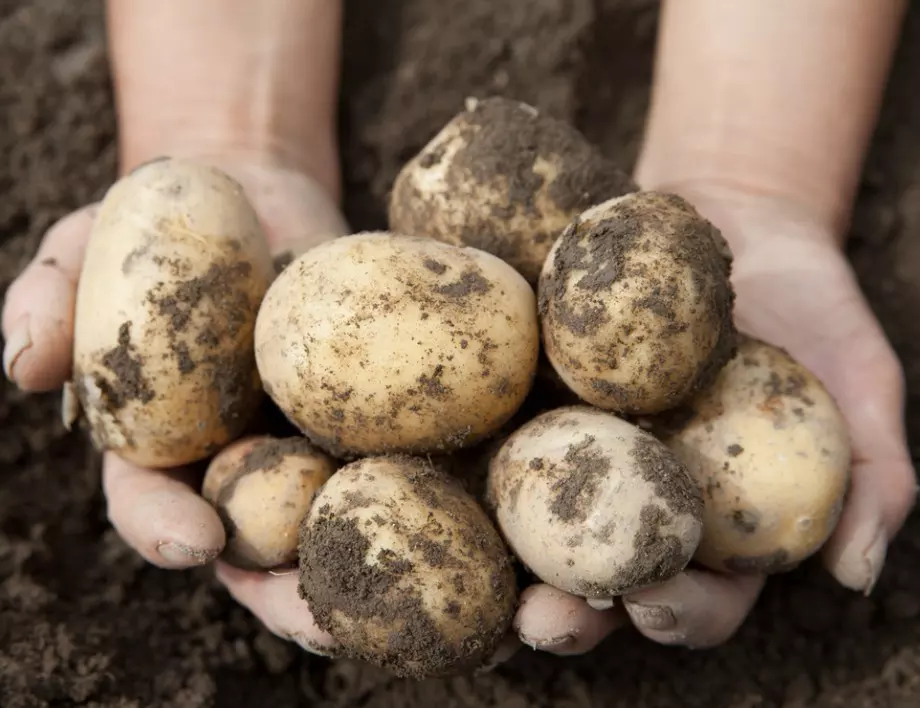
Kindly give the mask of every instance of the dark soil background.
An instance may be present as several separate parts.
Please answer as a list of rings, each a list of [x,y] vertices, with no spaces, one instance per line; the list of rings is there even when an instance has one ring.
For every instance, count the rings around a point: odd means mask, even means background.
[[[213,583],[208,572],[167,573],[144,565],[107,527],[96,458],[81,438],[65,434],[58,422],[58,396],[25,397],[4,382],[0,387],[0,706],[28,706],[317,706],[511,708],[658,707],[753,708],[818,706],[909,708],[920,704],[920,518],[913,518],[890,553],[890,562],[874,595],[867,599],[835,588],[821,571],[810,567],[773,582],[737,638],[721,649],[701,653],[657,647],[626,630],[589,656],[561,661],[523,650],[510,664],[487,676],[421,683],[399,681],[361,665],[308,657],[269,635]],[[577,123],[612,156],[632,164],[648,95],[657,3],[640,0],[351,0],[348,12],[342,121],[348,214],[356,228],[382,225],[384,195],[400,165],[460,108],[466,96],[500,92]],[[0,283],[4,289],[26,263],[44,230],[57,218],[101,193],[114,176],[113,122],[99,0],[0,0]],[[920,7],[911,14],[861,194],[852,245],[853,258],[876,310],[904,360],[910,386],[910,429],[916,456],[920,442],[920,96]]]

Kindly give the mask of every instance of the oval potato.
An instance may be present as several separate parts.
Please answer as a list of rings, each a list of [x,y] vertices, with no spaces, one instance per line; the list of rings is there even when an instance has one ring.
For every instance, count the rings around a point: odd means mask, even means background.
[[[712,386],[695,397],[684,409],[651,421],[656,434],[683,461],[705,491],[704,532],[695,559],[713,570],[741,573],[777,573],[790,570],[820,549],[836,527],[843,507],[850,476],[851,450],[846,423],[830,394],[811,372],[782,350],[754,338],[744,337],[736,357],[724,368]]]
[[[539,302],[545,353],[562,380],[587,404],[621,414],[653,414],[675,407],[710,380],[735,352],[736,334],[732,318],[734,297],[730,276],[731,255],[721,234],[680,196],[641,191],[605,202],[581,214],[561,235],[548,256],[539,283]]]
[[[466,245],[490,252],[513,266],[534,286],[544,261],[555,239],[577,214],[595,204],[638,189],[628,175],[608,160],[573,127],[523,103],[498,96],[483,100],[469,100],[467,109],[455,117],[405,166],[395,180],[389,203],[389,225],[392,230],[410,235],[427,236],[455,245]]]
[[[508,630],[516,608],[517,590],[511,557],[485,512],[455,480],[423,459],[400,456],[361,459],[340,469],[319,493],[302,527],[300,593],[308,604],[318,627],[333,636],[344,655],[368,661],[403,677],[422,678],[467,673],[490,659]]]
[[[102,199],[90,237],[76,295],[72,385],[96,446],[144,467],[173,467],[204,459],[242,433],[262,394],[254,359],[253,332],[258,306],[275,273],[261,224],[240,185],[221,171],[188,161],[166,158],[146,164],[115,183]]]
[[[701,492],[683,465],[654,436],[608,413],[585,406],[560,408],[540,415],[509,436],[498,453],[491,459],[487,487],[488,504],[508,545],[519,560],[546,584],[592,601],[602,601],[666,581],[684,569],[696,549],[700,537],[703,505]]]
[[[265,387],[276,404],[307,437],[339,458],[397,452],[418,454],[446,452],[472,445],[498,429],[522,405],[533,383],[540,349],[535,293],[516,271],[496,257],[474,249],[454,247],[431,239],[367,232],[318,245],[290,264],[279,276],[265,297],[256,325],[256,356]]]
[[[250,570],[270,569],[297,561],[299,526],[307,513],[317,492],[335,471],[337,464],[333,459],[315,448],[306,440],[298,437],[278,439],[267,436],[258,436],[237,441],[220,451],[210,463],[202,482],[202,496],[216,508],[224,525],[227,541],[221,556],[222,560],[239,568]]]

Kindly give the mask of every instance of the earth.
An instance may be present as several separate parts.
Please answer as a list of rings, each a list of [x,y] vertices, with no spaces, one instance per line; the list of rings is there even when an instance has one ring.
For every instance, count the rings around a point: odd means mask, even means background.
[[[770,582],[756,609],[732,642],[703,652],[657,646],[624,629],[584,658],[557,659],[526,650],[489,675],[422,682],[401,681],[363,664],[311,657],[272,636],[214,582],[209,570],[169,572],[150,567],[122,543],[108,525],[99,479],[99,459],[80,435],[66,433],[59,422],[58,395],[25,396],[3,382],[0,393],[0,706],[142,707],[251,706],[506,708],[677,708],[907,707],[920,705],[920,515],[912,517],[890,552],[890,561],[871,598],[842,590],[814,563]],[[529,102],[554,115],[573,121],[611,157],[632,166],[647,105],[658,8],[654,0],[348,0],[341,120],[347,215],[355,228],[378,228],[384,224],[384,199],[397,171],[472,95],[501,94]],[[0,0],[0,281],[4,290],[31,257],[44,230],[65,213],[99,196],[115,175],[114,124],[100,0]],[[920,161],[920,6],[910,15],[859,196],[850,254],[873,306],[904,362],[909,386],[909,429],[915,458],[920,448]]]

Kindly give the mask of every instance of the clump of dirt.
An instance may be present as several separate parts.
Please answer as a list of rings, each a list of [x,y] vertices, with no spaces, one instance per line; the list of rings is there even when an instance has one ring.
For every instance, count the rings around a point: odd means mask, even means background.
[[[693,652],[663,648],[623,629],[589,656],[555,659],[527,649],[489,675],[416,683],[354,661],[316,658],[270,634],[214,582],[211,571],[167,572],[146,565],[109,527],[99,474],[99,458],[81,435],[68,434],[59,422],[58,393],[28,397],[0,380],[0,704],[7,708],[59,705],[92,705],[107,708],[294,706],[388,708],[591,708],[911,708],[920,702],[920,521],[914,514],[890,550],[885,571],[870,598],[843,591],[814,562],[771,581],[738,636],[722,649]],[[651,74],[657,3],[652,0],[351,0],[347,8],[342,117],[346,207],[353,229],[380,228],[385,222],[386,194],[399,168],[460,109],[466,96],[508,95],[575,123],[613,159],[629,166],[638,148]],[[116,141],[100,1],[6,0],[0,3],[0,251],[0,284],[5,289],[33,255],[42,232],[70,210],[99,199],[116,174]],[[876,141],[862,180],[849,251],[875,312],[903,361],[908,385],[908,428],[914,455],[920,442],[920,238],[920,96],[915,87],[920,64],[920,8],[911,6]],[[266,401],[279,435],[293,429]]]

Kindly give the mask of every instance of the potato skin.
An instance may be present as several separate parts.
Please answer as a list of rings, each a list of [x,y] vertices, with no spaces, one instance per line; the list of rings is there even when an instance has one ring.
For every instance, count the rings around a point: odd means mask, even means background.
[[[307,440],[298,437],[279,439],[266,436],[256,436],[237,441],[218,453],[210,463],[202,482],[202,496],[217,509],[225,528],[227,541],[220,559],[239,568],[249,570],[270,569],[297,561],[300,523],[307,513],[316,493],[335,471],[337,464],[332,458],[313,447]]]
[[[654,436],[608,413],[585,406],[563,407],[538,416],[511,435],[490,462],[487,489],[488,506],[513,553],[543,582],[586,599],[604,600],[668,580],[682,571],[692,557],[700,537],[703,506],[701,491],[683,466]]]
[[[490,252],[512,265],[534,286],[553,241],[578,213],[600,202],[639,189],[627,174],[606,158],[573,127],[520,102],[500,97],[469,101],[468,108],[450,121],[401,171],[394,183],[389,204],[389,223],[391,230],[418,236],[427,236],[455,245],[467,245]]]
[[[500,427],[521,406],[533,383],[540,348],[535,294],[522,277],[500,259],[479,250],[451,246],[431,239],[365,232],[318,245],[287,266],[267,293],[256,324],[256,357],[266,390],[281,410],[315,443],[340,458],[391,453],[421,454],[447,452],[475,444]]]
[[[300,552],[300,595],[307,601],[318,627],[332,635],[346,656],[371,662],[401,677],[423,678],[462,674],[475,670],[490,658],[509,629],[517,604],[517,588],[511,558],[484,510],[463,490],[458,481],[419,458],[397,455],[363,459],[341,468],[322,489],[302,526]]]
[[[724,368],[712,386],[695,397],[686,407],[652,420],[652,429],[685,464],[705,491],[704,533],[694,559],[713,570],[737,573],[780,573],[790,570],[819,550],[830,536],[839,520],[850,478],[851,450],[846,423],[830,394],[811,372],[779,348],[750,337],[744,337],[736,357]]]
[[[253,332],[257,309],[274,273],[268,246],[256,215],[239,184],[220,171],[188,161],[167,158],[148,163],[112,185],[99,208],[87,248],[76,298],[72,385],[84,413],[95,445],[143,467],[172,467],[204,459],[242,433],[262,394],[254,359]]]
[[[539,284],[539,303],[545,353],[560,377],[584,402],[622,415],[652,414],[673,408],[709,382],[736,350],[736,332],[733,321],[734,293],[729,279],[732,257],[721,234],[686,201],[674,195],[642,191],[606,202],[581,214],[556,241],[546,261]]]

